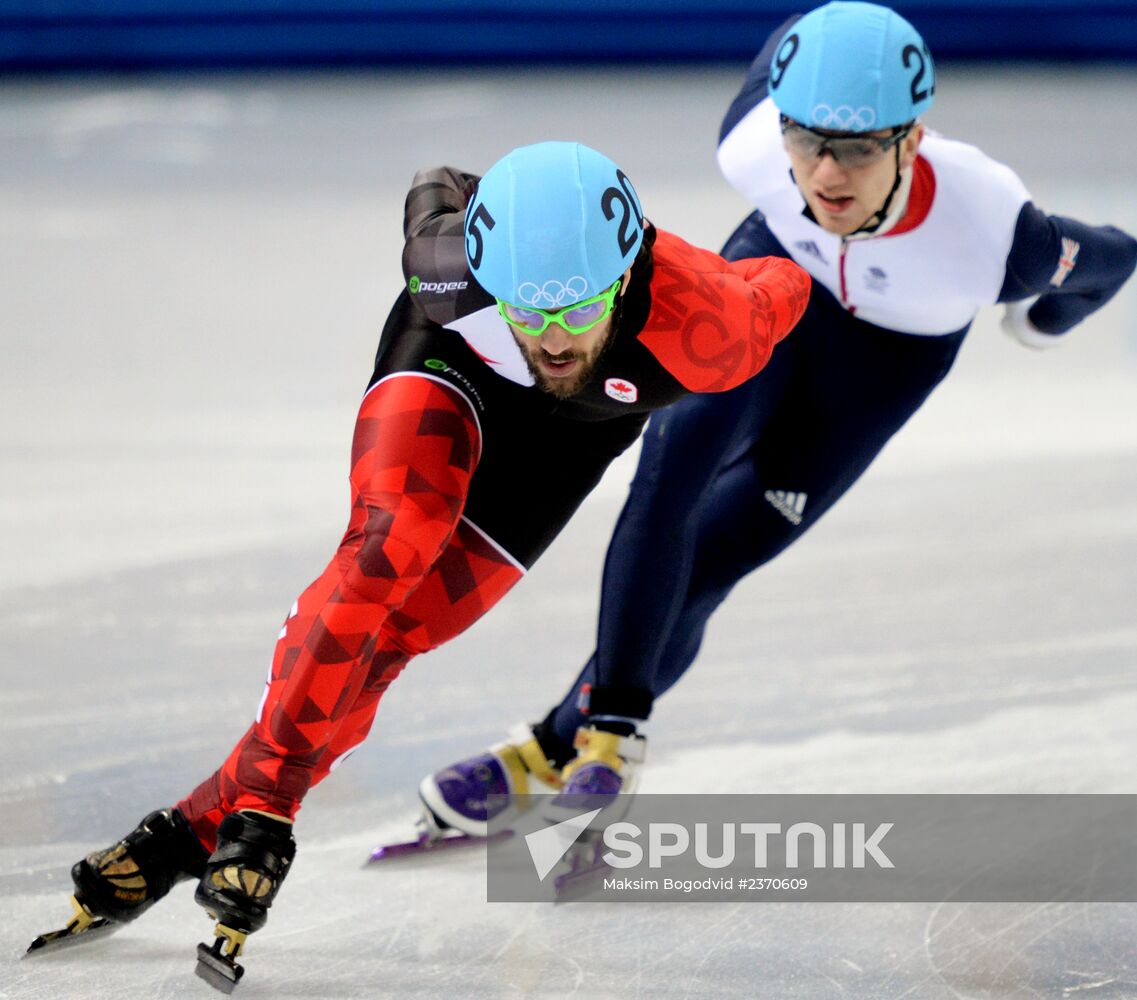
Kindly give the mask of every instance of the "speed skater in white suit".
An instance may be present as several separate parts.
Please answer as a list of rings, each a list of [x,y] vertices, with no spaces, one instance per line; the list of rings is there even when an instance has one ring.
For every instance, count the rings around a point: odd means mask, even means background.
[[[490,794],[554,790],[575,794],[629,791],[645,747],[638,730],[654,703],[694,663],[709,618],[737,582],[795,542],[838,500],[945,377],[977,313],[983,305],[1004,304],[1003,328],[1031,348],[1051,347],[1110,299],[1135,270],[1137,242],[1113,226],[1092,226],[1039,208],[1016,173],[972,146],[934,134],[920,120],[933,103],[937,78],[930,51],[913,26],[889,8],[861,2],[834,2],[792,19],[772,34],[750,69],[722,124],[717,158],[726,179],[756,207],[724,245],[727,259],[776,255],[793,259],[813,276],[809,307],[793,335],[758,376],[728,394],[688,397],[651,418],[630,494],[607,552],[596,649],[562,701],[539,724],[518,726],[503,743],[424,778],[419,791],[434,819],[468,834],[485,833]]]

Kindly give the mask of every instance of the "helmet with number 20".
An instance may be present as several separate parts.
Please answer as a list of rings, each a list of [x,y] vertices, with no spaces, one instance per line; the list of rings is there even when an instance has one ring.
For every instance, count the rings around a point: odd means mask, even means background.
[[[863,2],[831,2],[806,14],[790,27],[777,47],[770,68],[770,94],[780,113],[809,128],[849,132],[865,132],[897,127],[911,122],[933,105],[935,89],[935,72],[930,52],[919,34],[908,21],[887,7]]]
[[[487,170],[468,206],[465,222],[466,257],[474,277],[487,292],[504,302],[548,310],[560,309],[605,291],[629,268],[643,242],[643,218],[639,199],[630,181],[611,160],[585,145],[567,142],[546,142],[515,149]]]

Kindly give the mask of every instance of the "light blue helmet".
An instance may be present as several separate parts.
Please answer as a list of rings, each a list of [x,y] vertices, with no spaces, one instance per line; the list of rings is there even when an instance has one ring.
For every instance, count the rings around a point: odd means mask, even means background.
[[[587,146],[568,142],[546,142],[515,149],[487,170],[466,210],[465,235],[467,261],[477,282],[494,297],[513,304],[556,310],[601,293],[613,284],[632,263],[643,241],[643,218],[637,194],[626,176],[611,160]]]
[[[777,48],[771,63],[770,94],[780,112],[807,127],[840,131],[861,132],[897,127],[912,121],[933,105],[936,72],[927,45],[909,22],[888,7],[862,2],[831,2],[806,14],[789,28]]]

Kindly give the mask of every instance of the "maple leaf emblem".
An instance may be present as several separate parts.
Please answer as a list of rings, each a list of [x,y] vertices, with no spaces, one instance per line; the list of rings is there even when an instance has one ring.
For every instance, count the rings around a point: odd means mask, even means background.
[[[638,397],[638,390],[634,384],[619,378],[611,378],[605,381],[605,391],[608,396],[619,401],[627,403],[635,402]]]

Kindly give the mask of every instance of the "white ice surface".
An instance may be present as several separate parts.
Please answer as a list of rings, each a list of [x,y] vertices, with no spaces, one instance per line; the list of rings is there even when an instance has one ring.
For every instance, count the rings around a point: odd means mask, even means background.
[[[0,998],[215,996],[192,975],[193,947],[210,929],[184,888],[110,941],[48,959],[18,961],[29,939],[67,916],[68,865],[207,775],[248,723],[282,615],[329,555],[345,521],[347,440],[380,325],[397,288],[402,196],[415,168],[443,162],[480,171],[510,146],[542,138],[578,138],[608,151],[634,179],[654,221],[716,247],[747,209],[714,171],[714,135],[742,70],[531,72],[524,74],[253,76],[6,83],[0,91],[0,339],[0,613],[4,768],[0,776]],[[742,585],[716,618],[698,668],[656,709],[645,792],[1137,792],[1137,291],[1132,285],[1057,351],[1035,355],[1003,337],[994,310],[980,316],[952,375],[850,494],[802,543]],[[576,997],[1137,998],[1137,905],[487,905],[481,853],[361,871],[373,844],[408,831],[418,777],[499,737],[514,720],[543,715],[589,651],[603,548],[635,463],[625,456],[530,577],[466,636],[413,666],[385,698],[370,741],[307,800],[297,828],[302,850],[268,925],[251,942],[242,997]],[[1132,175],[1137,77],[1129,70],[992,72],[945,70],[930,124],[1012,163],[1046,209],[1137,231]]]

